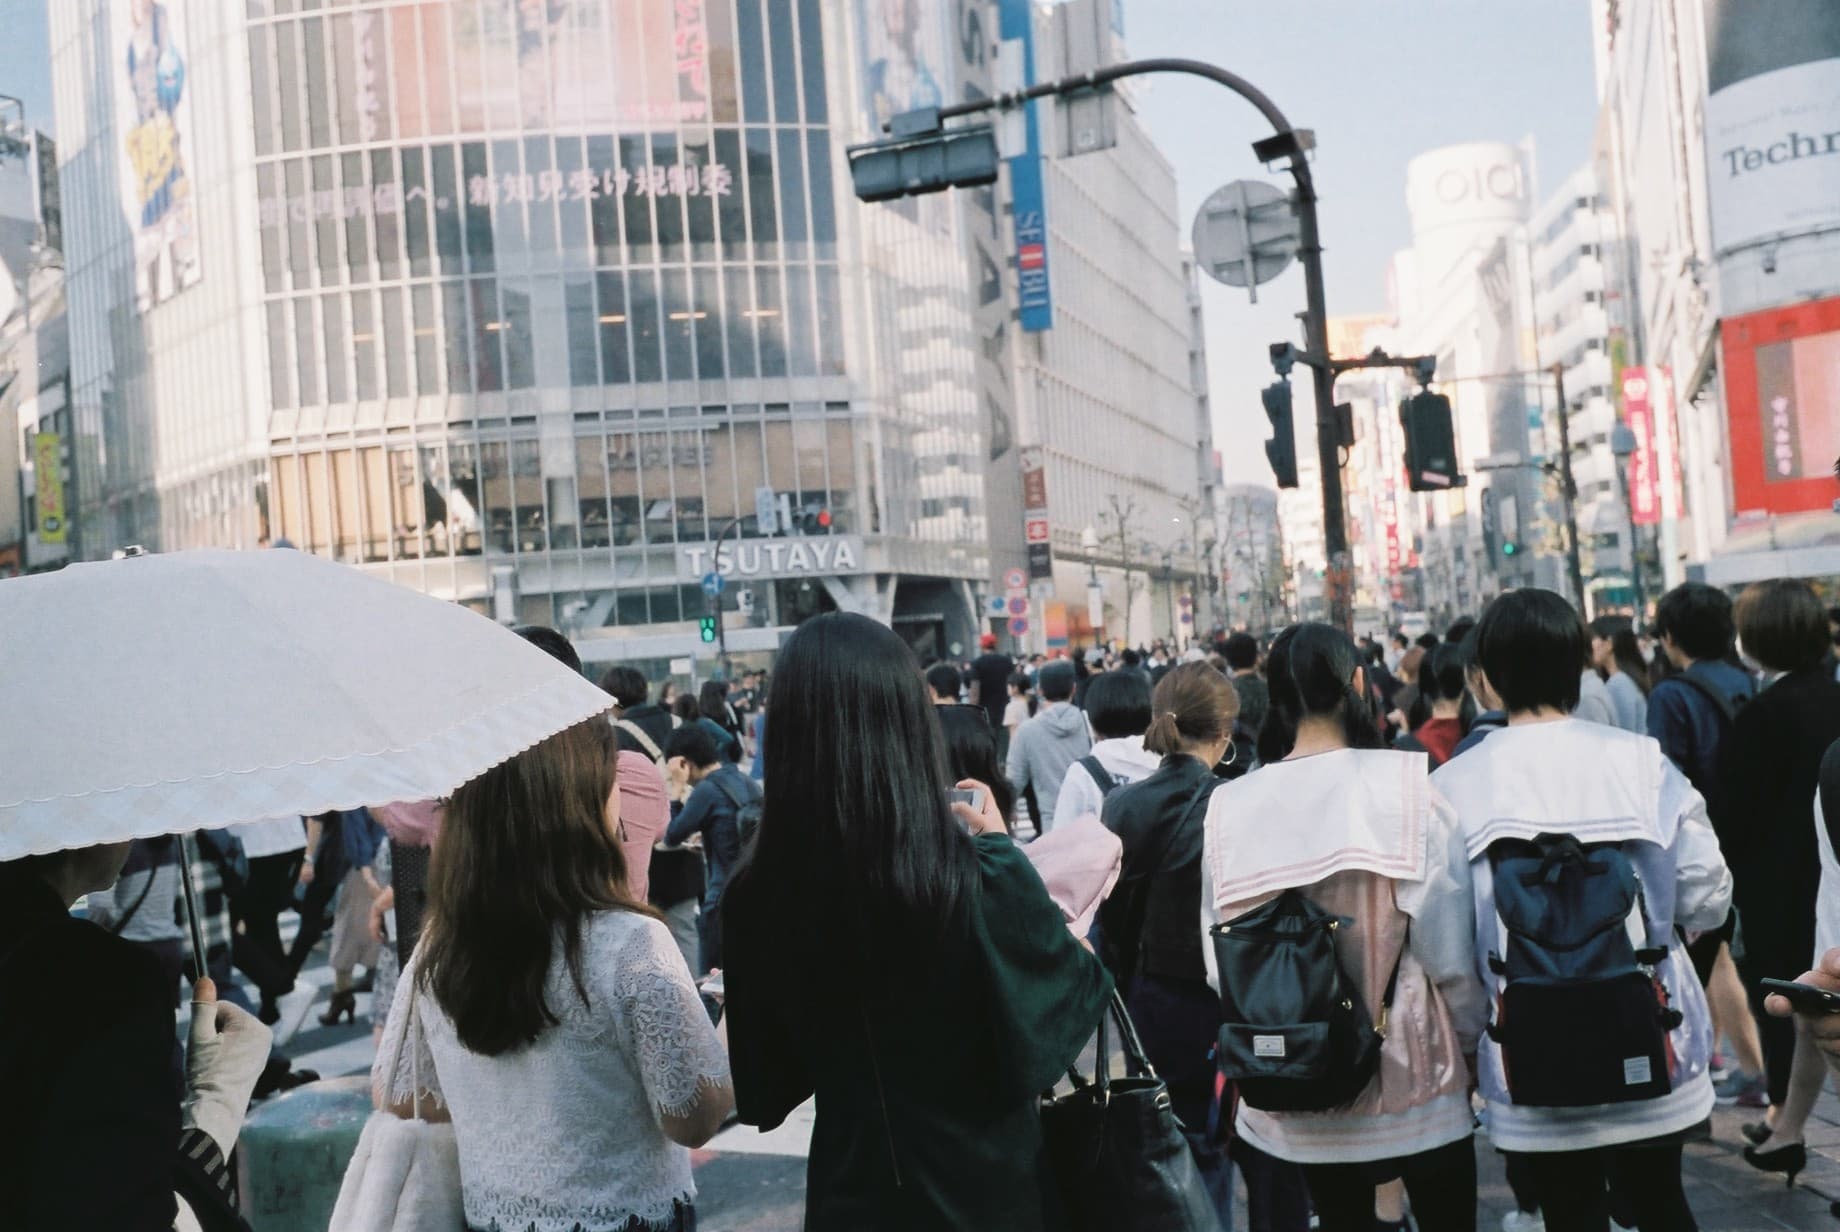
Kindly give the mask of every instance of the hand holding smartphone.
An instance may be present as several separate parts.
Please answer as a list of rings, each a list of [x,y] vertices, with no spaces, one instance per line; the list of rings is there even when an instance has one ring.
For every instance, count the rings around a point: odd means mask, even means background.
[[[1779,995],[1785,998],[1797,1012],[1816,1015],[1823,1015],[1840,1013],[1840,993],[1833,992],[1804,983],[1771,979],[1764,979],[1759,982],[1767,994]]]
[[[949,808],[973,835],[992,833],[1000,834],[1007,833],[1005,820],[997,809],[987,785],[975,780],[968,779],[958,782],[948,793]]]

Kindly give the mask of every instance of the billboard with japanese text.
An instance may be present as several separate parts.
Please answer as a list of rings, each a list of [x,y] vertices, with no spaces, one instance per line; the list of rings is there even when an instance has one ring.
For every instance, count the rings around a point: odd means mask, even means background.
[[[1734,514],[1789,513],[1830,509],[1836,493],[1834,466],[1840,458],[1840,297],[1727,319],[1721,326]]]
[[[111,0],[116,61],[116,139],[119,147],[121,196],[132,240],[137,308],[144,312],[198,282],[202,274],[192,177],[192,103],[184,0]]]

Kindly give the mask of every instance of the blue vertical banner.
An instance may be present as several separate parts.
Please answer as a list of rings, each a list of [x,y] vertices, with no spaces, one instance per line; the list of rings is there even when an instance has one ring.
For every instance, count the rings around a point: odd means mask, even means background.
[[[1053,321],[1045,201],[1036,102],[1024,104],[1026,141],[1023,153],[1008,160],[1013,201],[1012,209],[1019,284],[1019,320],[1022,329],[1033,333],[1052,329]],[[999,0],[999,37],[1005,41],[1015,40],[1020,43],[1024,86],[1035,85],[1032,0]]]

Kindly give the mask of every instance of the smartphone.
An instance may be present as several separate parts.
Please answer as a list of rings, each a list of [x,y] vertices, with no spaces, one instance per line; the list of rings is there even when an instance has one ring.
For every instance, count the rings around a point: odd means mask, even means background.
[[[1829,1014],[1840,1013],[1840,994],[1803,983],[1763,978],[1760,982],[1766,994],[1774,993],[1784,996],[1798,1012],[1815,1014]]]
[[[982,812],[984,795],[981,791],[973,789],[959,789],[955,788],[948,791],[949,802],[966,804],[973,812]]]

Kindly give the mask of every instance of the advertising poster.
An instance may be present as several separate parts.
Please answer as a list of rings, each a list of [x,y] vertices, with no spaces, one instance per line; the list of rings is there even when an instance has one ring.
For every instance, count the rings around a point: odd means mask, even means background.
[[[1629,459],[1629,496],[1633,521],[1638,525],[1657,525],[1660,521],[1660,490],[1657,464],[1654,407],[1647,370],[1641,367],[1627,367],[1621,374],[1621,388],[1625,420],[1636,441],[1636,449]]]
[[[1830,509],[1835,495],[1834,466],[1840,458],[1840,297],[1727,319],[1722,328],[1734,513],[1789,513]]]
[[[924,13],[931,7],[923,0],[861,0],[858,26],[862,43],[864,127],[879,136],[882,125],[903,111],[945,105],[943,80],[938,71],[937,41]]]
[[[61,544],[66,542],[67,536],[62,467],[61,437],[54,433],[36,433],[33,438],[36,517],[38,540],[44,544]]]
[[[189,160],[192,154],[192,115],[184,0],[112,0],[117,66],[117,130],[121,153],[121,194],[133,242],[137,305],[144,312],[198,282],[201,276],[200,249]]]
[[[1840,225],[1840,23],[1834,20],[1833,0],[1772,0],[1767,21],[1759,19],[1757,6],[1744,0],[1706,0],[1708,88],[1704,128],[1714,250],[1721,255],[1783,234]]]
[[[401,137],[484,132],[514,127],[618,130],[706,122],[712,119],[712,60],[717,44],[708,0],[660,0],[649,5],[618,0],[487,0],[479,5],[427,0],[386,10],[392,48],[391,103]]]

